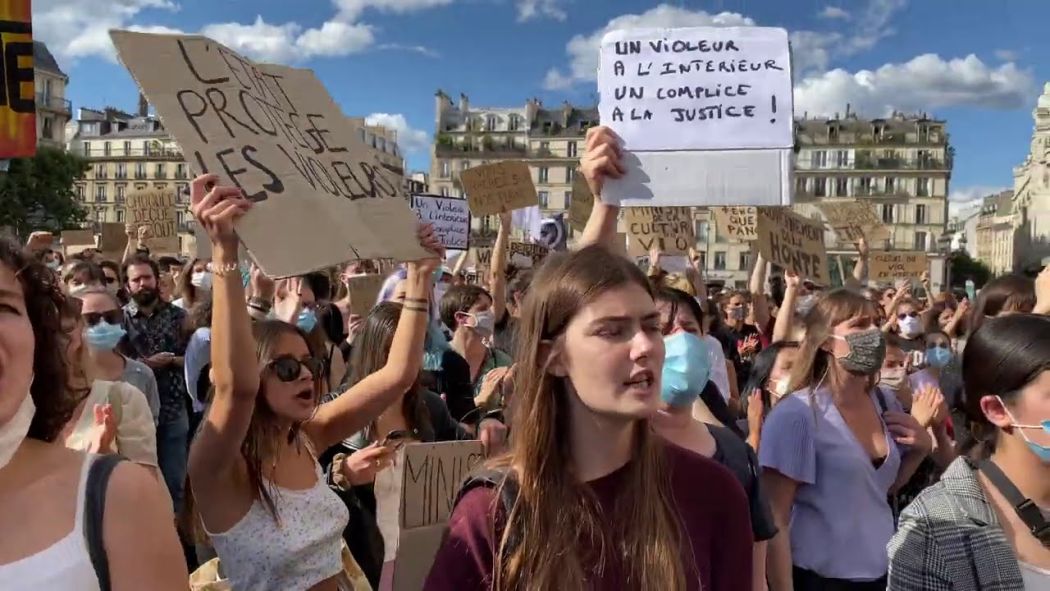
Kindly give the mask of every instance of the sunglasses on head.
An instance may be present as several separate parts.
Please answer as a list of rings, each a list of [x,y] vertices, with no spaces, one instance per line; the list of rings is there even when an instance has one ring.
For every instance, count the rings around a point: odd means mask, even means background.
[[[105,320],[108,324],[115,325],[121,324],[123,317],[122,311],[118,309],[116,309],[103,312],[95,312],[83,313],[82,318],[88,327],[97,325],[100,321]]]
[[[322,374],[323,370],[323,361],[314,357],[309,357],[305,359],[298,359],[290,355],[278,357],[269,362],[268,366],[281,381],[286,382],[291,382],[299,379],[302,374],[301,368],[306,367],[315,379],[319,378]]]
[[[899,313],[898,316],[898,320],[902,320],[908,317],[914,318],[918,317],[919,313],[915,311],[911,311],[913,312],[907,312]]]

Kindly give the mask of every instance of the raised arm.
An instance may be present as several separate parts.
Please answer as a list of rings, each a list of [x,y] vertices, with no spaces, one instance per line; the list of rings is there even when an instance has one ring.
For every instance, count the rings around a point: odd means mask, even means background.
[[[430,226],[423,226],[420,235],[422,245],[435,253],[436,257],[408,263],[405,298],[386,363],[381,369],[367,376],[339,397],[318,407],[317,412],[303,427],[317,449],[326,449],[365,427],[408,391],[416,381],[421,370],[425,339],[429,320],[429,295],[431,291],[431,274],[440,266],[444,253]]]
[[[512,217],[510,212],[500,213],[500,224],[492,255],[490,269],[490,294],[492,299],[494,317],[498,320],[502,319],[506,310],[507,258],[509,246],[509,239]]]
[[[202,427],[191,448],[189,459],[189,468],[194,481],[207,486],[205,481],[217,478],[234,468],[251,420],[259,389],[259,372],[255,344],[247,309],[244,303],[244,293],[237,259],[238,241],[234,228],[234,222],[252,206],[239,188],[217,186],[217,175],[202,175],[191,183],[191,211],[200,224],[205,228],[212,242],[213,264],[213,309],[211,329],[211,373],[214,395]]]
[[[767,298],[764,289],[767,267],[766,262],[760,253],[756,253],[755,260],[750,279],[749,288],[752,299],[752,308],[755,322],[758,329],[764,334],[768,329],[770,318],[770,312]]]
[[[858,258],[853,270],[853,274],[851,278],[847,279],[846,286],[853,289],[861,289],[864,285],[868,271],[868,259],[870,250],[865,237],[861,236],[856,245],[858,253]]]
[[[790,271],[785,270],[784,278],[785,280],[785,287],[784,298],[777,315],[775,322],[771,339],[772,343],[789,340],[794,320],[794,313],[797,301],[798,292],[801,280],[798,275]]]
[[[617,219],[620,207],[606,203],[601,200],[601,192],[606,178],[621,178],[626,171],[621,162],[621,149],[619,145],[619,139],[612,130],[604,126],[589,128],[586,137],[586,149],[580,163],[580,171],[584,176],[594,198],[593,208],[582,235],[578,243],[579,248],[594,244],[602,244],[611,248],[615,246]]]

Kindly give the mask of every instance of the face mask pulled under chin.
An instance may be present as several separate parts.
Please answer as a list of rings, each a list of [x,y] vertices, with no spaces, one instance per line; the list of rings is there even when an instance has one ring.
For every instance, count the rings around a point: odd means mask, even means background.
[[[8,422],[0,426],[0,469],[5,468],[27,435],[36,411],[29,388],[28,387],[25,395],[17,411]]]

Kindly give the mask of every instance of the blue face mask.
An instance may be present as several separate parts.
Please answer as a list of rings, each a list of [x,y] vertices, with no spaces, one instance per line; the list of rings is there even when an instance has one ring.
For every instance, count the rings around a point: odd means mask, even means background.
[[[91,348],[99,350],[110,350],[114,349],[127,332],[122,326],[110,324],[103,320],[93,326],[86,328],[83,334],[84,340]]]
[[[1032,452],[1045,464],[1050,464],[1050,447],[1039,444],[1031,441],[1026,433],[1027,429],[1042,429],[1045,433],[1050,433],[1050,420],[1043,420],[1037,425],[1028,425],[1018,424],[1012,414],[1006,407],[1005,403],[999,398],[1000,403],[1002,404],[1008,416],[1012,422],[1011,427],[1019,429],[1022,437]]]
[[[316,313],[311,309],[302,309],[299,314],[296,321],[296,325],[305,332],[309,333],[313,330],[317,323]]]
[[[662,373],[661,394],[662,400],[668,405],[678,407],[689,406],[697,399],[709,379],[710,364],[706,342],[691,333],[681,332],[665,339],[665,359]]]
[[[948,348],[931,347],[926,349],[926,360],[929,366],[936,368],[942,368],[948,365],[952,358],[952,353]]]

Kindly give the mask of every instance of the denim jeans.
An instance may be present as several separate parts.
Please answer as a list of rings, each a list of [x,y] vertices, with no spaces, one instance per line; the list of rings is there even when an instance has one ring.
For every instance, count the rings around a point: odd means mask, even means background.
[[[189,418],[184,410],[176,420],[158,424],[156,432],[158,459],[160,469],[172,499],[174,512],[178,514],[182,507],[183,493],[187,472],[187,459],[188,455],[187,442],[189,431]]]

